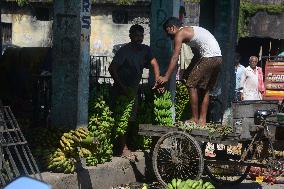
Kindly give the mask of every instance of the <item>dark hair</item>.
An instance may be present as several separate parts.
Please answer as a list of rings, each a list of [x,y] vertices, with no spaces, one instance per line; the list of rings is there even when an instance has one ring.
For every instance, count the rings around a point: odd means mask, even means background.
[[[144,29],[141,25],[137,24],[133,25],[130,27],[129,33],[132,34],[138,31],[139,32],[140,32],[144,33]]]
[[[163,28],[166,32],[166,28],[170,27],[175,26],[179,28],[182,27],[182,23],[178,18],[174,17],[171,17],[167,19],[163,24]]]

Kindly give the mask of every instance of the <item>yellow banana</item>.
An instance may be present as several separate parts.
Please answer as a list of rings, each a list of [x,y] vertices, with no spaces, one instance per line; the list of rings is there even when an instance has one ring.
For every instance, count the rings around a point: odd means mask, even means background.
[[[65,146],[63,142],[61,141],[63,140],[60,140],[60,144],[64,149],[65,147]]]

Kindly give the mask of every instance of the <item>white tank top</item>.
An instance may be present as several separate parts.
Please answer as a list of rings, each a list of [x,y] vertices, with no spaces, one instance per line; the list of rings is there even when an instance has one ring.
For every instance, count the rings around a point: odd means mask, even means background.
[[[194,31],[194,35],[192,39],[188,42],[186,44],[199,50],[200,56],[203,57],[211,57],[222,56],[220,48],[217,41],[213,35],[207,30],[201,27],[195,26],[190,26],[192,27]]]

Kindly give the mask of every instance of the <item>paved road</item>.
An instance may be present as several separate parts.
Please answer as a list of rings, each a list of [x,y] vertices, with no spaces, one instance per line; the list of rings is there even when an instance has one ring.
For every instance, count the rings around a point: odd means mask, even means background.
[[[237,185],[225,186],[216,186],[216,189],[284,189],[284,184],[278,184],[270,185],[272,184],[262,183],[260,184],[254,181],[250,180],[244,180],[241,184]]]
[[[271,185],[266,183],[262,183],[261,185],[257,183],[252,183],[250,180],[250,183],[241,183],[240,185],[230,186],[220,187],[216,187],[216,189],[282,189],[284,188],[284,184],[279,184]]]

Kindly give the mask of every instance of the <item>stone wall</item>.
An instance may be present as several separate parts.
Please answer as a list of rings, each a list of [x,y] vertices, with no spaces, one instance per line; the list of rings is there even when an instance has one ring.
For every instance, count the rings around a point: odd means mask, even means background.
[[[283,24],[284,26],[284,13],[280,14],[270,15],[265,12],[258,12],[257,14],[250,19],[250,22],[248,26],[249,32],[249,36],[252,37],[275,38],[273,39],[284,39]]]

